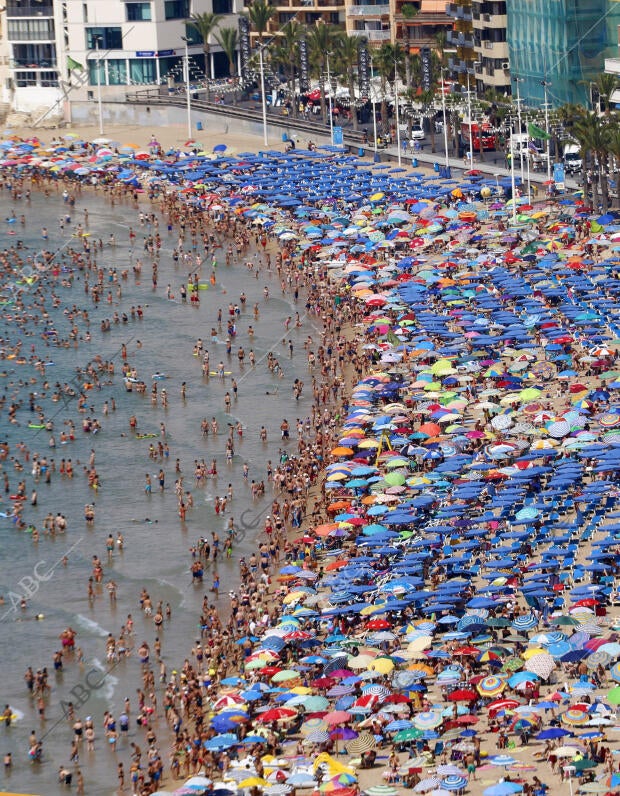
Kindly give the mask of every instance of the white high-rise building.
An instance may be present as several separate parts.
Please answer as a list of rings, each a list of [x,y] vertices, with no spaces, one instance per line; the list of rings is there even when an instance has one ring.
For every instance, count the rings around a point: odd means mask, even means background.
[[[187,22],[191,15],[211,12],[225,15],[220,27],[237,27],[237,14],[243,9],[243,0],[6,0],[6,26],[10,63],[3,97],[17,110],[30,111],[55,107],[51,115],[62,115],[63,103],[66,99],[84,100],[98,93],[100,84],[103,97],[117,98],[136,87],[165,84],[168,80],[183,81],[186,40],[188,40],[191,80],[228,76],[228,59],[214,38],[210,39],[210,62],[206,64],[201,40],[196,32]]]

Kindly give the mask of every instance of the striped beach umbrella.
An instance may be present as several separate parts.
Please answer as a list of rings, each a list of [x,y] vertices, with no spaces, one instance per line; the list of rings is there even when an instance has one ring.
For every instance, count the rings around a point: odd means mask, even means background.
[[[381,700],[385,699],[391,695],[391,691],[385,687],[378,684],[370,684],[363,687],[362,690],[362,696],[373,696],[377,697]]]
[[[363,791],[368,796],[398,796],[399,792],[397,789],[392,786],[388,785],[375,785]]]
[[[588,656],[585,662],[587,667],[592,670],[597,669],[599,665],[605,668],[610,664],[613,659],[613,657],[602,649],[598,649]]]
[[[440,787],[441,782],[439,778],[435,776],[430,776],[432,777],[427,777],[419,781],[415,786],[413,791],[420,793],[424,793]]]
[[[430,730],[442,724],[443,718],[440,713],[433,711],[427,711],[418,713],[414,716],[413,721],[415,727],[422,730]]]
[[[308,734],[305,738],[304,743],[313,744],[319,744],[326,743],[330,741],[330,735],[328,731],[324,730],[317,730]]]
[[[457,775],[449,775],[441,780],[441,787],[449,791],[458,791],[463,790],[466,786],[468,781],[465,777]]]
[[[560,716],[562,723],[572,726],[582,726],[588,724],[590,718],[587,712],[574,708],[570,708]]]
[[[481,696],[487,696],[494,697],[502,693],[502,692],[506,687],[507,683],[506,679],[495,675],[490,675],[485,677],[478,683],[476,687]]]
[[[512,622],[511,626],[519,631],[529,630],[537,627],[538,623],[538,618],[534,614],[530,613],[516,617]]]
[[[517,761],[515,758],[507,754],[502,755],[496,755],[492,756],[487,760],[491,764],[500,767],[514,765]]]
[[[302,735],[306,736],[311,733],[318,730],[327,730],[328,726],[326,722],[324,722],[322,718],[313,718],[308,720],[301,725],[300,731]]]
[[[610,669],[609,674],[613,680],[620,683],[620,662],[618,662]]]
[[[351,754],[363,754],[375,748],[376,744],[374,736],[367,732],[362,732],[354,739],[347,743],[347,751]]]
[[[397,732],[408,729],[413,727],[413,723],[409,720],[403,719],[398,719],[393,721],[386,725],[384,729],[389,732]]]

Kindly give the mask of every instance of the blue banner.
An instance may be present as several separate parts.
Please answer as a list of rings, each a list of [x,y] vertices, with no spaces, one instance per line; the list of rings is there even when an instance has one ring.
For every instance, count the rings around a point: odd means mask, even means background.
[[[339,146],[343,145],[343,128],[340,126],[333,126],[333,141],[334,145],[338,145]]]
[[[565,172],[564,165],[560,163],[555,163],[553,169],[553,178],[556,184],[565,182]]]

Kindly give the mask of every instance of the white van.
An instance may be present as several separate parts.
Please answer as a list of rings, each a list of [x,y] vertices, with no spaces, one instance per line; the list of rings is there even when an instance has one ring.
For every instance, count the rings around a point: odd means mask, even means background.
[[[570,173],[573,173],[581,171],[583,164],[581,150],[580,146],[574,143],[565,144],[564,151],[563,160],[566,171]]]
[[[520,157],[522,151],[525,157],[529,151],[529,147],[530,137],[526,132],[525,134],[512,134],[510,138],[510,151],[512,151],[515,157]]]

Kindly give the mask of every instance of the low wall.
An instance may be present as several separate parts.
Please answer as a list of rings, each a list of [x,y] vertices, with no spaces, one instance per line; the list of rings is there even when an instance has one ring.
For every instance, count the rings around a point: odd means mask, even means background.
[[[177,106],[151,105],[107,101],[102,103],[102,109],[104,125],[129,125],[153,128],[154,134],[160,127],[178,127],[180,137],[185,137],[187,132],[187,112],[185,108]],[[254,120],[234,118],[228,119],[220,114],[214,114],[192,108],[191,118],[192,124],[192,136],[200,135],[196,124],[201,123],[204,130],[224,135],[231,132],[262,137],[263,131],[262,117]],[[98,104],[94,101],[72,101],[70,109],[70,122],[77,125],[98,125]],[[307,132],[295,133],[292,125],[289,133],[285,127],[277,127],[269,122],[269,140],[272,145],[282,141],[282,133],[295,134],[301,141],[307,137]],[[328,143],[329,133],[323,135],[318,125],[316,132],[312,137],[316,143]]]

